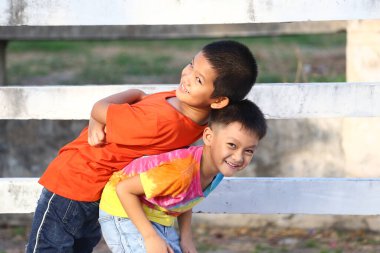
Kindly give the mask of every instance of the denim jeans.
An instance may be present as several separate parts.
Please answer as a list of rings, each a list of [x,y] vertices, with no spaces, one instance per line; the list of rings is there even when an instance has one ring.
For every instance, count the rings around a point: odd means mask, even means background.
[[[112,253],[146,253],[143,238],[139,232],[130,219],[113,216],[108,214],[100,209],[99,214],[99,221],[101,228],[104,240],[105,240]],[[168,243],[175,253],[182,253],[179,242],[179,237],[174,227],[172,226],[164,226],[155,222],[151,222],[154,228],[159,235]]]
[[[34,216],[29,241],[26,247],[26,252],[29,253],[39,252],[48,253],[52,252],[57,253],[65,252],[70,253],[84,253],[91,252],[101,238],[101,233],[98,221],[99,207],[99,202],[83,202],[71,200],[57,195],[44,188],[38,201],[38,204]]]

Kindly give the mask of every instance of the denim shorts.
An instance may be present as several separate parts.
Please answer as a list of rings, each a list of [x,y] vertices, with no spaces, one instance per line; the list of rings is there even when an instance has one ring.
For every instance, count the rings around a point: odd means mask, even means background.
[[[135,226],[130,219],[110,215],[100,209],[99,214],[99,221],[101,228],[104,240],[105,240],[112,253],[146,253],[143,238]],[[182,253],[179,242],[179,237],[174,227],[172,226],[164,226],[155,222],[151,222],[154,228],[159,235],[168,243],[175,253]]]
[[[38,201],[37,207],[34,216],[29,241],[26,247],[26,252],[29,253],[41,252],[46,253],[70,252],[84,253],[91,252],[101,238],[101,233],[98,221],[99,207],[99,202],[83,202],[71,200],[60,196],[53,193],[44,188]]]

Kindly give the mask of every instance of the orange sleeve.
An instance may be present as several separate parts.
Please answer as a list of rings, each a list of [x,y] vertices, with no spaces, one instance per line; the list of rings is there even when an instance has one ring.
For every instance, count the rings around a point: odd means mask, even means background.
[[[108,108],[107,114],[106,125],[106,138],[107,142],[125,145],[149,145],[154,139],[157,135],[157,114],[155,113],[144,112],[138,108],[133,107],[128,104],[111,104]]]

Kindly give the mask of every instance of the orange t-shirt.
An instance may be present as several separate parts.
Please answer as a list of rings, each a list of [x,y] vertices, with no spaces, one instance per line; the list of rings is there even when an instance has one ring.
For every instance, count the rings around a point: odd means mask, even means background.
[[[38,182],[48,190],[66,198],[79,201],[95,201],[99,200],[104,187],[112,173],[123,168],[134,159],[146,155],[158,154],[190,145],[200,137],[205,126],[200,126],[179,112],[167,102],[167,98],[175,96],[175,91],[158,93],[147,96],[136,104],[113,104],[108,107],[106,125],[107,130],[106,137],[107,144],[101,147],[92,147],[87,143],[88,129],[84,129],[76,139],[62,148],[56,158],[52,161]]]

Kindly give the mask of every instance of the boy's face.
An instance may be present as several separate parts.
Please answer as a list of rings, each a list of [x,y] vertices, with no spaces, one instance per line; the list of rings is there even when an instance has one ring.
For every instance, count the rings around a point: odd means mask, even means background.
[[[211,99],[211,96],[214,90],[214,80],[216,79],[217,75],[216,71],[212,67],[212,66],[209,62],[204,56],[202,52],[199,52],[194,58],[182,71],[181,77],[180,84],[176,91],[176,96],[181,102],[191,106],[199,108],[210,107],[211,103],[216,99]]]
[[[243,170],[250,162],[253,157],[259,142],[258,135],[243,128],[239,122],[234,122],[228,125],[223,125],[221,124],[213,126],[213,130],[209,127],[204,131],[203,140],[209,151],[206,163],[209,168],[217,170],[225,176],[232,176],[239,171]]]

